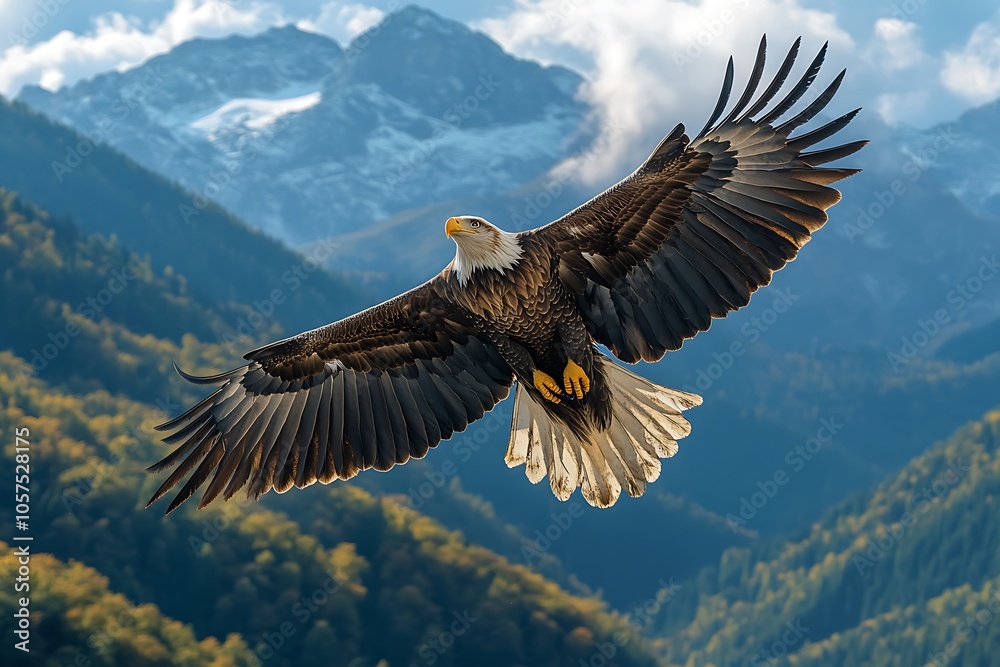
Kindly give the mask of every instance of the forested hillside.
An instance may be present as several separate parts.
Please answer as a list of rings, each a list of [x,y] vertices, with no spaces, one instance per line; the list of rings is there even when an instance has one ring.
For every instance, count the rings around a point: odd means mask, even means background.
[[[718,566],[705,571],[665,609],[659,629],[669,640],[668,655],[671,664],[743,664],[756,658],[763,665],[769,654],[795,665],[915,665],[919,664],[992,665],[1000,648],[1000,525],[996,512],[1000,486],[1000,411],[994,411],[939,443],[876,488],[845,501],[799,537],[773,542],[766,548],[729,550]]]
[[[249,652],[244,641],[236,635],[229,635],[223,644],[213,638],[198,640],[191,627],[166,617],[152,604],[134,604],[126,596],[110,591],[106,576],[74,560],[63,562],[49,554],[40,554],[31,559],[36,583],[31,592],[32,608],[40,622],[28,656],[4,642],[0,649],[0,657],[6,665],[36,665],[55,666],[85,664],[97,667],[112,667],[116,665],[174,665],[186,667],[232,667],[243,664]],[[0,592],[0,613],[10,618],[17,609],[12,591],[5,589]],[[5,574],[15,561],[14,548],[0,541],[0,564]]]
[[[165,517],[141,508],[156,482],[141,469],[158,447],[146,428],[164,415],[160,411],[99,391],[80,397],[63,394],[35,380],[18,378],[19,361],[4,352],[0,361],[0,432],[27,427],[33,435],[33,549],[48,551],[61,560],[77,559],[109,578],[110,589],[140,603],[153,603],[165,615],[191,625],[199,637],[241,634],[253,648],[288,621],[295,632],[286,632],[277,665],[349,665],[356,656],[366,656],[370,665],[385,657],[391,665],[412,662],[460,617],[468,623],[438,664],[573,664],[627,626],[622,618],[607,614],[601,602],[570,596],[525,567],[509,565],[505,560],[426,519],[348,485],[317,487],[311,516],[298,519],[309,524],[311,535],[283,515],[250,502],[221,505],[199,512],[189,509]],[[635,638],[614,664],[655,664],[646,641]],[[12,524],[10,508],[0,508],[0,520]],[[11,615],[4,615],[5,634],[10,634]]]

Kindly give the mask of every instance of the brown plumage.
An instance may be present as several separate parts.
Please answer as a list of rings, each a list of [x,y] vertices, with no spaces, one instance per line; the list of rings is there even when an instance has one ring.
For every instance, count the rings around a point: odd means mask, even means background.
[[[661,458],[671,456],[691,428],[680,412],[700,403],[700,397],[655,385],[618,366],[595,349],[601,343],[623,362],[655,361],[748,300],[827,222],[826,210],[841,198],[831,185],[857,170],[821,166],[861,149],[863,140],[813,152],[807,149],[845,128],[856,110],[803,135],[789,136],[824,108],[842,82],[842,71],[819,97],[786,122],[776,123],[801,97],[818,73],[826,46],[784,98],[769,108],[792,68],[800,43],[796,41],[771,84],[757,97],[766,48],[763,39],[745,93],[721,122],[734,78],[731,58],[716,112],[693,141],[679,124],[631,176],[548,226],[512,235],[475,216],[450,218],[446,228],[457,244],[456,259],[432,280],[387,302],[340,321],[247,353],[248,364],[218,376],[185,379],[220,387],[186,413],[161,426],[176,449],[149,470],[175,469],[150,500],[151,504],[191,474],[167,510],[171,511],[207,482],[200,506],[245,489],[248,496],[351,477],[368,468],[383,470],[419,457],[493,408],[517,382],[512,432],[506,455],[508,466],[524,464],[531,482],[548,476],[553,492],[565,501],[579,485],[591,505],[611,506],[623,490],[636,497],[659,475]]]

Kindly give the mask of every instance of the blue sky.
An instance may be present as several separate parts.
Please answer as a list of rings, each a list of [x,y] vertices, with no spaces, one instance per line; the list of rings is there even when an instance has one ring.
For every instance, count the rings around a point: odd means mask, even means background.
[[[831,45],[827,78],[843,65],[850,71],[834,113],[859,106],[888,123],[924,127],[949,120],[970,107],[1000,97],[1000,10],[994,0],[901,0],[866,2],[839,0],[571,0],[505,0],[473,3],[454,0],[428,0],[417,3],[484,31],[515,55],[570,66],[589,79],[579,94],[598,110],[601,122],[622,137],[622,155],[609,156],[611,161],[634,159],[635,149],[662,135],[676,121],[697,122],[713,103],[728,55],[737,57],[737,78],[747,73],[759,36],[766,31],[775,55],[798,35],[804,36],[804,50],[812,52],[828,39]],[[345,42],[400,4],[398,0],[365,2],[327,0],[135,0],[129,3],[100,0],[0,0],[0,94],[13,95],[27,82],[55,88],[109,69],[126,69],[193,37],[258,32],[272,25],[291,23]]]

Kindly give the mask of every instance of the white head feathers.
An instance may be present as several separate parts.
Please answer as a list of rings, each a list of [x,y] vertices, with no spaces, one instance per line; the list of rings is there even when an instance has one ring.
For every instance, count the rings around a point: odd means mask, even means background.
[[[502,273],[514,267],[521,258],[523,251],[516,234],[503,231],[480,217],[474,216],[450,217],[446,223],[446,234],[454,240],[457,248],[452,267],[460,283],[464,285],[477,270],[496,270]]]

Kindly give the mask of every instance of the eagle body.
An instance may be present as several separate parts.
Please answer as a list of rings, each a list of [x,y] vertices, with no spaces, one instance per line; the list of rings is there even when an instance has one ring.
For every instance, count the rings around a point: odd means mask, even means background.
[[[785,91],[800,46],[797,39],[767,86],[762,86],[767,41],[762,40],[744,92],[726,114],[733,81],[733,60],[729,61],[719,101],[702,131],[690,138],[681,124],[668,133],[643,164],[620,183],[544,227],[508,233],[478,216],[449,217],[444,228],[456,245],[455,259],[429,282],[360,313],[245,354],[246,364],[218,375],[195,377],[176,370],[189,381],[217,387],[204,400],[160,427],[173,449],[149,471],[171,471],[149,501],[150,505],[183,481],[167,510],[172,511],[204,486],[199,507],[244,490],[248,497],[352,477],[366,469],[386,471],[432,449],[490,411],[515,388],[512,424],[504,462],[523,467],[531,483],[547,478],[556,497],[566,501],[578,488],[590,505],[612,506],[623,492],[640,497],[692,428],[681,412],[700,404],[701,397],[652,383],[617,363],[655,362],[748,301],[827,222],[827,210],[841,199],[833,184],[859,170],[827,166],[862,149],[866,141],[816,148],[849,125],[857,109],[806,132],[797,131],[824,110],[840,86],[843,71],[810,103],[790,113],[815,80],[825,55],[826,45]]]
[[[483,270],[479,280],[462,281],[454,270],[454,261],[443,273],[440,280],[447,299],[459,305],[480,321],[481,329],[500,352],[518,382],[552,417],[569,427],[581,438],[591,431],[606,429],[609,423],[611,404],[600,354],[594,348],[594,341],[588,331],[575,299],[558,276],[558,259],[551,245],[542,243],[530,235],[519,234],[512,239],[523,251],[518,260],[503,270]],[[570,395],[565,403],[548,401],[534,384],[533,373],[538,370],[553,378],[560,378],[570,359],[580,366],[592,385],[580,399]],[[485,220],[479,219],[481,226],[490,225]]]

